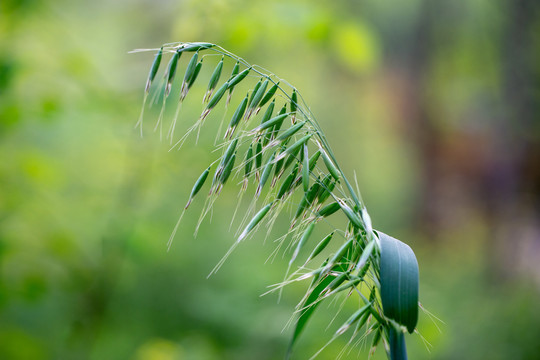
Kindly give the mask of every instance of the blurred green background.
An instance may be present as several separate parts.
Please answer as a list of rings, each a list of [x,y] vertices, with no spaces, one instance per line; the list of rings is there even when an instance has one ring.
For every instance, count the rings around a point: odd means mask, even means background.
[[[418,256],[421,278],[420,301],[444,323],[434,322],[422,313],[418,327],[428,346],[417,336],[407,336],[410,359],[540,359],[540,4],[537,0],[407,1],[193,1],[116,0],[76,1],[1,0],[0,13],[0,359],[147,359],[151,360],[282,359],[292,330],[282,331],[305,287],[292,285],[278,304],[276,295],[258,296],[284,276],[286,259],[264,263],[275,247],[260,234],[238,248],[216,276],[205,278],[234,240],[234,229],[229,231],[230,211],[236,204],[236,190],[228,186],[217,203],[212,221],[192,237],[203,201],[196,201],[187,213],[170,252],[165,251],[167,240],[195,179],[213,158],[211,151],[213,125],[206,125],[201,143],[188,142],[180,152],[172,152],[148,126],[143,140],[133,128],[139,114],[144,84],[153,53],[127,54],[132,49],[176,41],[206,41],[216,43],[280,75],[299,89],[324,129],[336,156],[351,179],[355,170],[375,227],[410,244]],[[320,308],[298,345],[293,359],[308,359],[331,338],[332,328],[325,329],[336,311],[334,305]],[[334,359],[349,339],[345,337],[333,343],[317,358]],[[355,348],[342,359],[366,358],[367,349]],[[198,101],[187,101],[184,111],[200,111]],[[153,124],[157,114],[149,112],[145,122]],[[374,358],[385,359],[383,349],[378,349]]]

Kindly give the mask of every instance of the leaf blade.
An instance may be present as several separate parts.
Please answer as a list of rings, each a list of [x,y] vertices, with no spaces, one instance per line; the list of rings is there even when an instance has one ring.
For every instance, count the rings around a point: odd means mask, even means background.
[[[410,247],[402,242],[381,232],[378,232],[381,246],[381,260],[380,267],[381,289],[381,298],[385,315],[386,316],[405,326],[410,334],[414,331],[418,318],[418,299],[419,277],[418,264],[414,253]]]

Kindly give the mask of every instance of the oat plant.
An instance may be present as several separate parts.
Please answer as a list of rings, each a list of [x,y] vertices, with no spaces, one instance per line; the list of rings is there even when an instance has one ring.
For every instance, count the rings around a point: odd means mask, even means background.
[[[143,135],[145,108],[156,103],[162,107],[157,120],[151,127],[170,142],[171,149],[180,149],[189,136],[197,138],[206,122],[216,122],[216,160],[201,166],[201,174],[191,190],[183,213],[203,192],[207,194],[197,228],[209,214],[215,201],[226,184],[239,188],[239,198],[248,193],[249,205],[241,219],[236,239],[227,253],[211,272],[218,270],[232,250],[265,225],[268,235],[278,216],[288,217],[290,223],[275,240],[276,248],[273,255],[279,252],[289,257],[288,269],[284,269],[285,279],[270,289],[279,293],[285,285],[303,281],[310,283],[307,291],[294,310],[292,320],[292,335],[286,358],[290,358],[295,344],[313,313],[323,302],[356,297],[359,306],[336,331],[329,342],[340,336],[349,336],[348,346],[361,345],[370,347],[370,355],[381,343],[390,359],[407,359],[404,334],[415,332],[418,316],[418,265],[413,251],[406,244],[375,229],[358,190],[354,188],[341,169],[324,133],[297,88],[263,68],[249,63],[219,46],[208,43],[168,43],[157,49],[141,49],[136,51],[154,51],[155,55],[145,86],[142,111],[136,126]],[[192,119],[180,115],[183,101],[202,102],[201,114]],[[174,133],[179,120],[189,123],[187,131],[179,137]],[[192,88],[196,82],[206,90],[201,99]],[[169,240],[170,245],[180,224],[181,216]],[[315,233],[326,233],[317,240]],[[186,69],[181,75],[178,68]]]

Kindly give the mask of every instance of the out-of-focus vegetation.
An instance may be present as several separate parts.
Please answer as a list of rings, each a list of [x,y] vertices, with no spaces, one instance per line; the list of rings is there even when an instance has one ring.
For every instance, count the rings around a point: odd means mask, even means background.
[[[242,244],[216,276],[205,278],[235,238],[229,229],[230,211],[236,204],[236,192],[226,191],[217,203],[211,223],[192,238],[201,205],[195,202],[187,213],[170,252],[166,252],[167,239],[201,169],[192,164],[210,163],[211,131],[197,145],[188,142],[180,152],[168,152],[168,145],[147,131],[143,140],[133,128],[138,116],[145,80],[152,54],[126,54],[137,47],[154,47],[169,41],[207,41],[217,43],[273,71],[299,88],[323,127],[340,163],[349,175],[356,171],[361,190],[376,227],[410,244],[418,256],[421,274],[420,300],[426,308],[444,321],[439,330],[427,315],[421,315],[418,329],[432,347],[429,353],[419,337],[408,337],[409,356],[413,359],[537,359],[540,348],[540,215],[540,126],[540,6],[535,0],[509,0],[456,2],[419,0],[399,3],[366,0],[361,2],[257,1],[158,2],[144,1],[91,2],[8,0],[0,4],[0,359],[281,359],[285,353],[291,329],[281,332],[304,289],[290,286],[279,304],[275,295],[259,297],[270,284],[281,281],[287,261],[280,259],[264,264],[274,248],[270,238],[263,244],[262,235]],[[336,310],[319,309],[294,354],[299,359],[310,358],[332,335],[326,328]],[[333,359],[345,345],[346,337],[331,344],[318,358]],[[365,357],[367,349],[355,348],[343,358]],[[381,348],[375,358],[385,358]]]

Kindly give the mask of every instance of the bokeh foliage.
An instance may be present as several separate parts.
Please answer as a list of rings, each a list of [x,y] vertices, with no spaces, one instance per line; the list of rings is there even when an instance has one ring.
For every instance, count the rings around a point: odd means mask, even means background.
[[[193,237],[199,203],[184,219],[184,228],[167,254],[166,241],[200,169],[192,164],[212,162],[207,150],[213,139],[210,135],[188,151],[172,152],[153,135],[140,139],[133,126],[137,119],[150,55],[127,55],[128,50],[174,40],[212,41],[241,54],[252,63],[264,64],[299,88],[317,116],[346,173],[355,171],[375,226],[413,245],[421,268],[421,303],[445,322],[441,334],[427,316],[420,315],[419,331],[434,346],[429,353],[418,338],[408,346],[411,359],[536,359],[540,332],[538,248],[538,139],[539,11],[534,1],[474,1],[468,2],[412,1],[401,4],[377,1],[320,3],[307,1],[277,2],[211,1],[203,2],[101,1],[87,2],[10,0],[0,3],[0,319],[0,359],[86,358],[99,359],[280,359],[285,353],[289,336],[280,332],[304,289],[288,289],[279,305],[274,296],[258,297],[271,284],[282,280],[285,259],[263,264],[274,248],[257,237],[238,248],[229,262],[209,280],[205,277],[235,239],[227,217],[214,216],[210,227]],[[297,358],[308,358],[330,338],[329,319],[320,311],[299,345]],[[224,192],[213,214],[231,211],[236,202],[236,193]],[[334,342],[319,358],[333,359],[346,340]],[[346,358],[357,358],[355,349]]]

